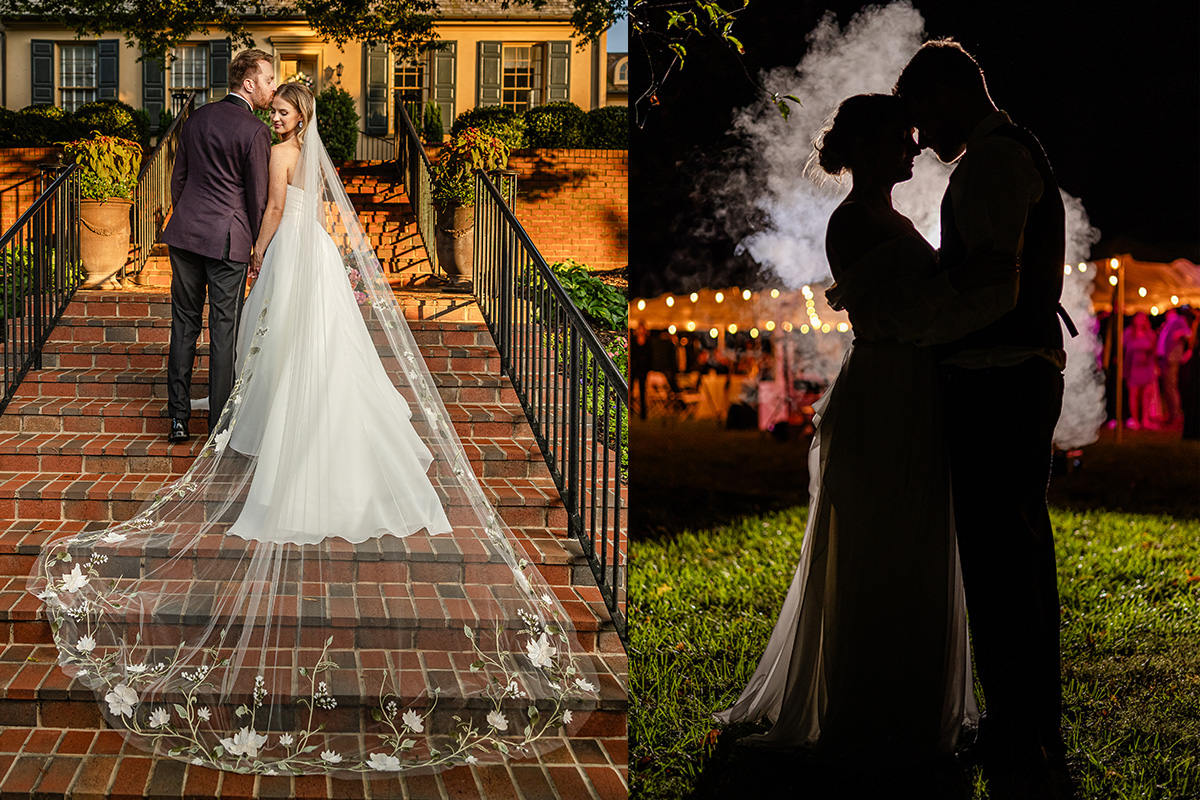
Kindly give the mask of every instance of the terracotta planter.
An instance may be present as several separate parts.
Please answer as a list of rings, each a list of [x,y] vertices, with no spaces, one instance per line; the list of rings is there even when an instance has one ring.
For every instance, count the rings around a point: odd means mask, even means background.
[[[111,198],[105,201],[89,200],[80,200],[80,257],[87,274],[83,288],[93,288],[116,275],[127,261],[131,236],[130,213],[133,200]]]
[[[457,283],[469,283],[473,278],[473,249],[474,239],[473,232],[474,210],[472,206],[455,205],[438,209],[436,227],[436,247],[439,264],[451,280]]]

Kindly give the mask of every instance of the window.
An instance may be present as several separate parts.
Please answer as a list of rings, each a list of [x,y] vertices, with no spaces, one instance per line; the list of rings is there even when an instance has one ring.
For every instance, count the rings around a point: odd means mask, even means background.
[[[425,56],[419,56],[414,60],[396,60],[394,70],[394,88],[404,100],[417,101],[424,101],[426,97],[425,88],[426,60]]]
[[[618,64],[614,83],[619,84],[628,84],[628,58],[621,60]]]
[[[196,107],[208,101],[210,85],[208,67],[208,47],[204,45],[184,45],[174,49],[175,58],[170,65],[170,85],[172,92],[196,92]]]
[[[73,112],[83,105],[98,100],[98,47],[94,44],[72,44],[59,46],[60,60],[59,83],[61,106],[68,113]]]
[[[540,90],[543,84],[542,47],[534,44],[505,44],[503,47],[501,104],[519,113],[527,110],[540,103]]]

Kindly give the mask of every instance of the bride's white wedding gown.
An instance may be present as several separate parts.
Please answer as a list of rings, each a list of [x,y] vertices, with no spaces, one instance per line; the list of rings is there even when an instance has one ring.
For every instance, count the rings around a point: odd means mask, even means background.
[[[256,347],[252,388],[241,396],[229,446],[258,460],[243,509],[228,532],[248,539],[306,544],[333,534],[356,543],[386,533],[403,536],[425,528],[431,535],[452,530],[427,471],[434,457],[412,427],[410,406],[389,380],[365,324],[339,249],[327,234],[315,236],[316,249],[302,253],[290,233],[292,218],[303,217],[310,199],[303,190],[289,184],[280,229],[265,252],[261,271],[244,305],[239,331],[238,364]]]
[[[952,751],[962,727],[976,719],[963,596],[951,511],[949,476],[942,443],[937,370],[933,349],[906,342],[953,339],[955,320],[937,311],[951,299],[947,281],[935,281],[935,254],[916,231],[883,244],[847,269],[829,296],[848,310],[856,338],[834,383],[817,406],[817,426],[809,457],[811,505],[798,567],[762,660],[735,705],[715,716],[726,723],[766,719],[775,723],[768,733],[747,738],[748,742],[784,747],[813,745],[824,751],[845,752],[872,745],[889,754],[933,755]]]

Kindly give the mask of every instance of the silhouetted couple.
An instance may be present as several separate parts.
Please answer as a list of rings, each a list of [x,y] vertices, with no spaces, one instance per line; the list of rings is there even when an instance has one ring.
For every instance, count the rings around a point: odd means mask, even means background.
[[[1065,360],[1059,310],[1065,247],[1063,203],[1052,170],[1037,140],[995,107],[976,61],[952,40],[926,43],[902,71],[892,95],[860,95],[844,100],[818,146],[820,166],[831,175],[852,174],[852,189],[830,218],[825,245],[836,283],[827,291],[831,304],[848,312],[856,336],[836,381],[817,407],[818,423],[810,454],[810,510],[799,565],[767,650],[736,705],[716,716],[723,722],[771,720],[770,732],[750,739],[762,745],[806,748],[821,757],[908,763],[948,756],[962,747],[979,720],[972,678],[972,647],[986,708],[975,745],[993,800],[1071,797],[1062,741],[1058,603],[1052,530],[1046,502],[1055,425],[1061,409]],[[926,147],[946,163],[958,161],[941,205],[941,246],[936,252],[892,205],[892,187],[912,177],[913,160]]]

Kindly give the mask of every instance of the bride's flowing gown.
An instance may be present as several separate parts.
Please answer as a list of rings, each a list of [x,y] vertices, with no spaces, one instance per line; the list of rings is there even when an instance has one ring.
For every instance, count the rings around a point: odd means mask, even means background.
[[[890,755],[950,753],[963,726],[976,720],[962,588],[950,503],[949,474],[943,450],[934,349],[909,343],[954,338],[952,315],[936,313],[950,300],[944,286],[934,290],[935,255],[916,231],[883,244],[851,266],[830,291],[830,301],[848,310],[856,337],[836,379],[818,405],[816,430],[809,454],[810,506],[799,564],[764,655],[738,702],[715,717],[725,723],[767,720],[775,723],[767,733],[746,738],[751,743],[783,747],[815,747],[826,752],[861,752],[865,744]]]
[[[199,765],[260,774],[354,774],[434,769],[525,755],[563,745],[563,733],[578,729],[599,698],[596,665],[582,649],[564,607],[490,503],[473,471],[439,393],[313,124],[289,186],[282,222],[268,250],[241,322],[236,385],[209,438],[186,474],[157,491],[130,521],[49,543],[28,585],[44,602],[64,671],[93,689],[108,722],[137,746]]]

